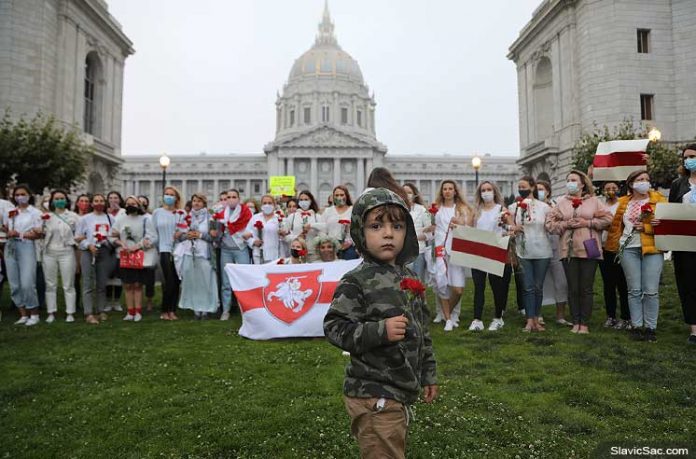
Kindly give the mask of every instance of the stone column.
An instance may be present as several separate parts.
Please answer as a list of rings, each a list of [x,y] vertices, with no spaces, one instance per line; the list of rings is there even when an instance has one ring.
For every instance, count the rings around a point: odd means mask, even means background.
[[[286,175],[289,176],[293,176],[294,174],[294,158],[287,158],[287,162]]]
[[[357,187],[356,193],[359,194],[365,189],[365,163],[363,158],[357,158],[357,178],[356,189]]]
[[[311,158],[310,177],[310,189],[312,193],[316,196],[318,196],[318,186],[317,182],[318,178],[318,161],[316,157]]]
[[[253,196],[252,194],[251,185],[251,181],[250,179],[246,179],[246,185],[245,183],[246,188],[245,189],[246,197],[249,198]]]
[[[333,164],[333,186],[336,186],[342,183],[341,179],[340,162],[340,158],[338,157],[334,157]]]
[[[367,164],[366,169],[366,175],[369,175],[372,171],[374,167],[374,162],[372,158],[368,158],[366,161]]]

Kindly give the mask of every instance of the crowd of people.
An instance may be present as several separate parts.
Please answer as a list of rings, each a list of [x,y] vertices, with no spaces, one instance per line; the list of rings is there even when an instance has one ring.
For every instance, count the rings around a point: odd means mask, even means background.
[[[160,206],[151,211],[147,196],[122,196],[116,191],[77,196],[73,207],[68,192],[54,189],[37,204],[29,186],[18,184],[12,188],[9,201],[0,199],[0,242],[3,246],[2,281],[9,280],[12,302],[20,311],[19,324],[30,326],[40,323],[40,311],[45,309],[47,323],[56,320],[59,279],[64,294],[65,320],[73,323],[79,305],[89,325],[109,319],[108,311],[126,309],[123,320],[140,322],[144,309],[152,311],[156,277],[161,277],[161,320],[178,320],[177,309],[193,309],[195,318],[204,319],[219,313],[219,319],[228,321],[236,300],[223,267],[227,264],[292,264],[354,259],[360,256],[350,236],[352,197],[347,187],[337,184],[323,209],[308,189],[291,196],[263,195],[260,201],[244,200],[235,188],[220,194],[217,202],[209,203],[206,194],[195,193],[186,200],[174,186],[164,187]],[[654,216],[655,206],[663,201],[696,206],[696,144],[685,148],[679,178],[673,183],[668,199],[652,188],[648,171],[635,171],[623,182],[603,182],[599,193],[586,173],[574,170],[567,174],[564,193],[553,198],[551,184],[525,175],[517,181],[517,198],[507,206],[495,182],[481,181],[470,202],[454,180],[442,180],[434,203],[425,203],[415,183],[399,184],[384,167],[372,170],[367,188],[387,188],[400,196],[409,207],[419,243],[419,255],[409,268],[435,291],[436,323],[443,323],[446,333],[458,327],[462,309],[461,301],[467,278],[473,282],[470,331],[483,331],[486,280],[493,293],[493,318],[486,329],[496,331],[503,327],[511,280],[515,281],[518,311],[526,317],[524,332],[545,332],[542,304],[555,304],[555,322],[578,334],[589,334],[595,276],[598,266],[602,277],[607,328],[628,330],[634,339],[655,342],[660,304],[659,287],[665,255],[655,245],[653,228],[661,223]],[[501,276],[452,264],[452,230],[461,225],[510,236],[508,259]],[[696,345],[696,283],[688,281],[696,269],[696,252],[672,252],[676,282],[685,322],[691,327],[688,342]]]

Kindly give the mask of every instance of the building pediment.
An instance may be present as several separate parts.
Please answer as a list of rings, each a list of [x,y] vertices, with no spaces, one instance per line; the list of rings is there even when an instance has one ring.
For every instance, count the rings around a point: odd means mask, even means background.
[[[264,150],[268,152],[278,148],[339,148],[362,149],[366,148],[375,149],[386,152],[386,147],[374,139],[366,138],[351,133],[345,132],[333,127],[325,126],[320,126],[310,130],[282,137],[267,145]]]

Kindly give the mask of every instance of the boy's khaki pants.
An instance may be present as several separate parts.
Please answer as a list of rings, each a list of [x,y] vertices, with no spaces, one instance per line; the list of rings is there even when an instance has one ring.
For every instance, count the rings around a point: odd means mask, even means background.
[[[386,399],[383,408],[378,408],[378,398],[357,398],[344,396],[345,405],[351,420],[351,432],[358,442],[362,458],[388,458],[401,459],[405,457],[405,452],[408,420],[406,408],[403,403],[390,399]]]

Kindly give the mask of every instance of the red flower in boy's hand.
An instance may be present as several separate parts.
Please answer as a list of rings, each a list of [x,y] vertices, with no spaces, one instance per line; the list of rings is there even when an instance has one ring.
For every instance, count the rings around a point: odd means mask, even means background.
[[[416,296],[422,297],[425,292],[425,287],[419,280],[412,278],[404,278],[400,283],[400,287],[401,289],[410,293]]]
[[[344,225],[350,225],[351,223],[351,221],[346,219],[342,219],[338,221],[339,224]]]
[[[573,198],[572,201],[572,206],[575,210],[576,209],[582,205],[583,200],[580,198]]]
[[[50,215],[46,213],[47,214],[43,214],[41,217],[42,220],[46,221],[50,219]]]
[[[259,230],[262,230],[264,226],[262,222],[260,220],[255,222],[254,227],[255,228]]]

